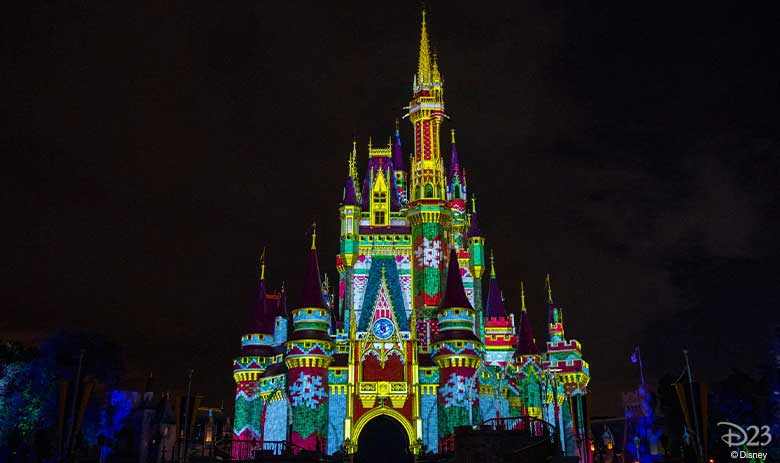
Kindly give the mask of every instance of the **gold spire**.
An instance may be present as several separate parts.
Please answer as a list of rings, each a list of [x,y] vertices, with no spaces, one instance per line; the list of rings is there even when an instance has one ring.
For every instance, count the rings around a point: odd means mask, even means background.
[[[548,303],[553,303],[552,292],[550,279],[550,275],[549,272],[546,276],[545,281],[545,285],[547,292],[548,299]]]
[[[437,61],[437,55],[434,53],[433,55],[432,82],[439,83],[441,82],[441,77]]]
[[[524,286],[523,282],[521,280],[521,311],[526,311],[525,299]]]
[[[312,223],[312,235],[311,250],[315,250],[316,248],[316,221]]]
[[[356,141],[357,140],[353,139],[352,146],[352,150],[349,156],[348,167],[349,175],[355,182],[357,178],[356,157]]]
[[[490,274],[491,278],[495,278],[496,276],[494,262],[494,252],[491,248],[490,263],[491,261],[491,272]]]
[[[400,129],[399,124],[399,120],[397,117],[395,120],[395,132],[398,133]]]
[[[260,281],[264,280],[265,266],[265,254],[266,250],[264,246],[262,253],[260,257],[261,268],[261,272]]]
[[[421,37],[419,54],[418,71],[417,83],[421,86],[425,84],[430,84],[430,62],[428,36],[426,25],[426,12],[423,8],[422,15],[422,20]]]
[[[451,129],[451,143],[454,144],[456,143],[455,138],[455,129]]]
[[[474,194],[472,194],[472,213],[475,213],[476,211],[476,195]]]

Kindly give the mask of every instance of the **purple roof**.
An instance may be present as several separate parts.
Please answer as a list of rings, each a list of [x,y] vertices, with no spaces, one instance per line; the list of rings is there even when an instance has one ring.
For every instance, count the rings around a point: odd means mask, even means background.
[[[392,155],[393,167],[395,171],[403,170],[404,166],[403,154],[402,151],[400,135],[398,128],[396,128],[395,135],[395,143],[393,144]]]
[[[469,229],[467,233],[468,237],[482,236],[482,233],[480,229],[479,224],[477,217],[477,213],[473,212],[471,215],[471,221]]]
[[[353,179],[349,176],[345,182],[344,195],[342,203],[343,206],[357,206],[357,200],[354,185]]]
[[[307,268],[305,276],[301,303],[299,307],[306,308],[318,308],[327,309],[323,295],[316,248],[310,249]]]
[[[361,199],[361,206],[363,210],[368,211],[370,202],[369,199],[369,184],[370,182],[368,173],[364,179],[362,190]]]
[[[539,351],[534,339],[530,322],[528,318],[528,314],[527,310],[522,310],[520,316],[520,323],[518,337],[518,346],[514,355],[516,357],[524,355],[538,355]]]
[[[499,287],[497,279],[494,273],[492,273],[490,278],[488,298],[486,308],[486,317],[506,317],[506,312],[504,304],[502,300],[501,291]]]
[[[455,249],[451,249],[448,269],[446,290],[440,306],[442,308],[449,308],[456,307],[473,309],[473,308],[467,297],[464,289],[460,270],[457,259],[457,255]]]
[[[284,318],[288,318],[286,299],[286,292],[283,287],[279,296],[279,300],[277,304],[275,313],[274,318],[279,316]]]
[[[453,142],[451,150],[451,157],[449,175],[449,183],[451,184],[456,174],[460,179],[461,184],[463,183],[463,179],[460,166],[455,142]]]

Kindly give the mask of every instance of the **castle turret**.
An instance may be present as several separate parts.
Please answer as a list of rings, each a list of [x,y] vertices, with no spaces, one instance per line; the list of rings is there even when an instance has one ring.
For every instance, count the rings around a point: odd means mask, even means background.
[[[582,358],[581,347],[580,343],[574,339],[567,340],[564,336],[563,309],[553,299],[549,273],[546,277],[548,316],[548,330],[549,340],[546,345],[547,350],[543,362],[543,368],[554,375],[558,384],[570,399],[570,407],[563,407],[560,414],[556,413],[556,420],[563,429],[563,422],[573,422],[575,435],[562,435],[562,440],[566,445],[567,454],[576,450],[575,440],[587,438],[582,401],[582,396],[587,393],[587,386],[590,380],[588,363]]]
[[[329,335],[331,317],[323,295],[316,249],[316,227],[312,239],[300,306],[292,311],[293,325],[293,332],[286,344],[286,354],[285,361],[289,370],[288,381],[288,392],[292,409],[292,443],[305,449],[314,450],[326,448],[328,427],[328,367],[333,360],[334,345]]]
[[[478,393],[478,379],[476,374],[481,362],[480,355],[482,343],[475,334],[475,311],[466,296],[461,279],[461,274],[454,248],[450,254],[445,295],[438,313],[438,333],[434,336],[431,348],[433,360],[439,368],[439,436],[443,437],[452,433],[455,427],[473,424],[473,410],[478,404],[476,400]]]
[[[251,312],[249,332],[241,337],[241,355],[233,360],[233,376],[236,383],[234,438],[240,440],[248,440],[259,439],[262,435],[261,417],[263,405],[261,380],[269,366],[281,360],[281,349],[276,339],[275,320],[280,296],[275,294],[267,294],[265,283],[265,262],[263,254],[256,301]]]
[[[491,267],[489,289],[484,321],[484,340],[486,351],[485,361],[487,365],[502,367],[509,363],[518,341],[515,331],[514,314],[507,314],[495,270],[494,258],[491,252]]]
[[[541,386],[543,382],[542,374],[542,358],[539,352],[532,330],[525,302],[524,288],[521,281],[521,308],[517,348],[514,353],[513,358],[515,368],[521,388],[525,393],[517,398],[517,403],[510,401],[516,412],[542,419],[542,408],[544,400],[541,395]]]

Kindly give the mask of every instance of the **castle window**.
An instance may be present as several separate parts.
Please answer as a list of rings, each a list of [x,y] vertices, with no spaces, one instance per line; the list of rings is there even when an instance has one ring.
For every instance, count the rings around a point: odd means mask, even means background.
[[[434,195],[433,190],[433,186],[430,184],[426,184],[425,186],[425,190],[424,197],[427,198],[432,198]]]
[[[376,225],[383,225],[386,223],[385,218],[386,217],[384,211],[376,211],[374,214],[374,221]]]

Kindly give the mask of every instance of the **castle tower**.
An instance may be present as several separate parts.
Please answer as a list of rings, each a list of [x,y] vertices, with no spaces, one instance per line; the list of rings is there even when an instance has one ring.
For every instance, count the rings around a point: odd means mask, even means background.
[[[484,250],[485,240],[481,231],[475,207],[476,201],[472,194],[471,206],[471,213],[468,217],[469,221],[469,228],[467,233],[469,261],[468,268],[472,278],[473,291],[471,299],[473,306],[477,312],[477,327],[476,331],[480,337],[484,339],[483,307],[482,286],[482,279],[485,268],[485,252]]]
[[[443,162],[440,151],[439,135],[441,123],[444,117],[443,86],[436,60],[430,58],[425,12],[423,10],[418,66],[413,85],[413,96],[410,102],[408,116],[414,131],[414,152],[411,162],[411,180],[408,219],[411,226],[414,257],[413,302],[417,317],[418,333],[428,333],[436,330],[433,324],[442,296],[444,268],[451,230],[451,212],[447,204],[446,185]],[[431,339],[422,339],[423,344],[427,346]]]
[[[456,426],[469,425],[474,421],[474,408],[478,406],[478,379],[476,374],[481,362],[482,343],[475,334],[475,311],[466,296],[461,279],[456,253],[454,248],[450,254],[445,294],[437,315],[439,328],[431,347],[432,357],[439,370],[438,407],[438,430],[440,438],[451,434]]]
[[[256,301],[251,313],[248,333],[241,337],[241,355],[233,360],[233,376],[236,383],[234,434],[234,439],[246,441],[259,441],[269,436],[264,427],[263,415],[269,401],[280,397],[271,397],[267,390],[270,383],[266,380],[275,370],[272,366],[281,362],[282,350],[280,344],[284,341],[276,339],[280,330],[276,326],[283,327],[286,337],[286,319],[280,322],[279,315],[284,312],[282,294],[267,294],[265,283],[265,264],[264,256],[261,260],[261,272]]]
[[[587,439],[585,416],[586,411],[583,406],[583,397],[587,392],[587,386],[589,382],[589,365],[582,357],[580,342],[574,339],[568,340],[564,337],[563,310],[553,299],[549,273],[546,277],[548,317],[548,332],[549,340],[546,344],[547,351],[543,363],[543,369],[553,373],[557,385],[563,389],[566,401],[558,414],[556,407],[555,419],[561,430],[565,432],[561,440],[565,445],[567,455],[576,452],[575,440],[580,439]],[[564,427],[564,423],[569,423],[568,428]],[[564,396],[559,398],[564,401]]]
[[[514,314],[508,314],[505,308],[501,291],[496,276],[494,258],[491,252],[491,270],[490,274],[488,298],[485,313],[484,325],[485,335],[485,363],[490,366],[503,367],[507,365],[513,354],[518,341],[515,331]]]
[[[515,332],[514,315],[506,311],[501,291],[496,274],[493,254],[491,252],[491,268],[488,295],[484,319],[485,369],[486,375],[482,375],[480,382],[480,408],[483,419],[497,418],[501,416],[508,416],[509,404],[506,393],[510,390],[506,375],[518,340]]]
[[[546,398],[542,396],[542,385],[544,380],[542,376],[542,358],[539,352],[532,330],[525,302],[524,288],[521,281],[521,310],[517,348],[514,353],[513,358],[518,383],[520,386],[517,390],[525,392],[518,396],[518,402],[514,403],[510,400],[511,412],[518,412],[522,414],[542,419],[542,405]]]
[[[328,367],[333,360],[334,343],[329,336],[331,317],[323,296],[316,249],[316,228],[314,229],[300,307],[292,311],[293,332],[286,344],[286,354],[285,361],[288,368],[288,392],[291,408],[292,426],[291,441],[302,448],[312,450],[325,450],[327,444],[328,422]]]

